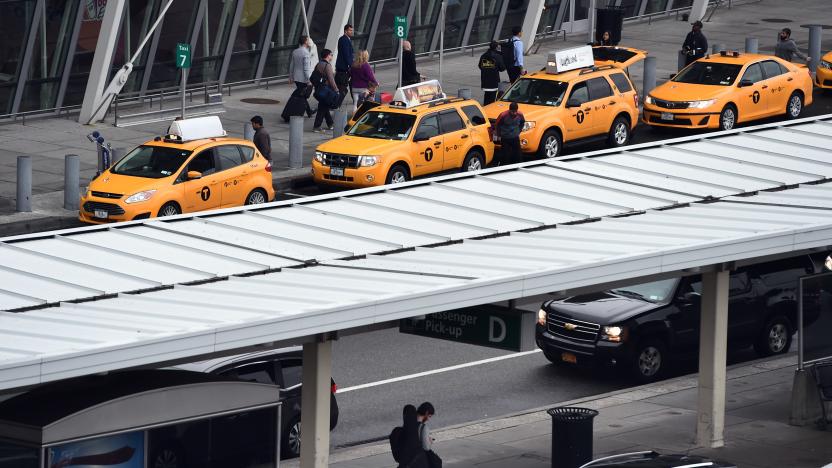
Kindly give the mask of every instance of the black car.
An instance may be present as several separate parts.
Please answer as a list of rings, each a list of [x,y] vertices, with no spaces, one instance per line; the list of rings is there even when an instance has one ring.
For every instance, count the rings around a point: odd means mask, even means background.
[[[282,408],[281,458],[291,458],[300,456],[301,404],[302,370],[302,347],[293,347],[215,359],[176,366],[180,369],[203,372],[243,380],[276,385],[280,387]],[[335,396],[337,387],[333,380],[331,386],[331,407],[330,430],[334,429],[338,422],[339,410]]]
[[[615,455],[598,459],[583,465],[579,468],[614,468],[618,467],[631,468],[736,468],[735,464],[711,460],[705,457],[694,455],[684,455],[680,454],[664,455],[651,451]]]
[[[551,362],[591,366],[609,366],[626,369],[641,381],[652,381],[660,378],[674,357],[697,356],[699,343],[701,276],[690,276],[651,282],[545,302],[539,311],[536,333],[537,345]],[[765,356],[784,353],[789,350],[797,322],[797,299],[798,277],[821,271],[823,259],[806,255],[739,268],[730,274],[728,330],[729,346],[744,347],[753,345],[758,354]]]

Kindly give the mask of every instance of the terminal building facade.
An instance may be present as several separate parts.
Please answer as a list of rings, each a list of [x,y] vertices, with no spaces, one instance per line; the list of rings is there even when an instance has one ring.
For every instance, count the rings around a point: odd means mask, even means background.
[[[244,84],[287,75],[289,57],[304,29],[303,8],[307,11],[310,35],[318,48],[334,48],[346,22],[355,25],[354,48],[369,50],[371,62],[393,61],[398,48],[393,32],[394,16],[408,16],[408,38],[417,54],[438,52],[441,0],[175,0],[163,20],[139,54],[122,93],[148,93],[178,86],[181,79],[174,58],[177,43],[190,42],[193,58],[188,77],[189,86],[204,83]],[[91,73],[110,78],[133,55],[168,0],[5,0],[0,3],[0,117],[16,114],[73,111],[81,107]],[[511,27],[522,26],[527,48],[537,35],[557,31],[578,32],[587,30],[590,0],[447,0],[444,47],[453,50],[510,37]],[[597,0],[597,6],[620,6],[626,18],[691,6],[692,0]],[[117,34],[109,64],[94,65],[99,36],[108,30]],[[115,4],[124,9],[120,20],[107,25],[105,9]]]

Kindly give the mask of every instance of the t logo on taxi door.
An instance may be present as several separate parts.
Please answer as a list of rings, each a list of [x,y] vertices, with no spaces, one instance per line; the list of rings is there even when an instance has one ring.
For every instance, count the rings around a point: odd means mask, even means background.
[[[754,104],[756,104],[758,103],[760,99],[760,95],[759,91],[754,91],[752,95],[752,99]]]
[[[200,194],[200,196],[203,201],[207,201],[210,197],[211,193],[210,188],[206,186],[205,186],[201,189]]]
[[[432,160],[433,156],[433,152],[432,148],[427,148],[425,151],[425,160],[429,162],[430,161]]]
[[[584,120],[585,116],[583,111],[579,110],[577,113],[576,118],[578,123],[581,124]]]

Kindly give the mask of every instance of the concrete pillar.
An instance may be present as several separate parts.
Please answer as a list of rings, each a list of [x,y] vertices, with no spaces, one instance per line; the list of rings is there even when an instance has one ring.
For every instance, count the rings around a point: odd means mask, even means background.
[[[16,211],[21,212],[32,212],[31,204],[32,188],[32,161],[30,156],[17,156],[17,176],[16,199]]]
[[[697,429],[696,441],[699,446],[713,448],[723,447],[724,443],[724,431],[726,388],[726,365],[727,343],[729,271],[720,271],[702,274],[703,285],[701,303],[699,361],[699,385]]]
[[[545,4],[545,0],[529,0],[529,1],[522,25],[522,31],[524,43],[526,50],[530,49],[534,43],[539,24]]]
[[[303,405],[302,422],[300,468],[327,468],[329,463],[330,423],[331,373],[331,341],[303,344],[302,396]]]
[[[808,65],[810,71],[814,73],[816,70],[822,55],[821,50],[822,26],[817,24],[813,25],[809,25],[809,46],[808,55],[811,59]]]
[[[467,88],[459,88],[458,91],[458,97],[465,99],[471,99],[472,94],[471,93],[471,89]]]
[[[727,50],[725,44],[721,43],[717,43],[712,45],[712,54],[717,55],[715,54],[719,54],[722,51]]]
[[[745,38],[745,52],[750,53],[757,54],[759,49],[759,43],[757,38],[751,37]]]
[[[302,167],[303,147],[303,129],[304,117],[300,116],[290,116],[290,123],[289,146],[289,167],[294,169]]]
[[[251,141],[253,140],[255,132],[250,122],[246,122],[244,125],[244,139]]]
[[[686,56],[684,52],[680,50],[678,53],[677,60],[677,70],[681,70],[685,67],[686,63]]]
[[[698,20],[702,20],[704,17],[707,10],[708,4],[708,0],[694,0],[690,13],[689,18],[689,22],[692,23]]]
[[[330,26],[325,44],[325,48],[330,49],[333,53],[332,63],[334,68],[337,57],[337,41],[343,34],[343,28],[350,20],[350,13],[353,7],[354,0],[336,0],[331,18],[309,18],[318,22],[329,21]],[[313,60],[317,62],[317,56]],[[314,11],[311,15],[314,16]],[[319,50],[324,49],[319,47]]]
[[[79,206],[79,201],[80,197],[79,188],[80,182],[79,178],[80,166],[80,159],[78,155],[68,153],[65,157],[65,169],[64,192],[64,209],[69,210],[77,210]]]
[[[343,106],[333,112],[333,138],[336,138],[344,134],[344,129],[348,121],[347,117],[347,113]]]
[[[808,369],[796,369],[793,379],[793,384],[791,398],[791,410],[789,420],[789,424],[795,426],[807,426],[815,423],[818,419],[822,417],[822,412],[819,403],[819,397],[817,387],[813,377]]]
[[[118,50],[119,31],[126,0],[108,0],[98,36],[97,43],[78,120],[85,125],[98,110],[96,106],[102,96],[107,85],[113,54]]]
[[[644,61],[643,80],[642,96],[647,96],[656,86],[656,66],[657,58],[654,56],[647,56]]]

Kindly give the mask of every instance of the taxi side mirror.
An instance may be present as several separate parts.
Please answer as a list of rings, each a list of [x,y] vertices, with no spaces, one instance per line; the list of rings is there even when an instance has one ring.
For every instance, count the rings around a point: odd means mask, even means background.
[[[193,180],[202,178],[202,173],[198,171],[188,171],[187,174],[187,179],[189,180]]]
[[[413,141],[416,142],[426,141],[430,139],[429,135],[427,133],[423,132],[417,132],[414,136]]]
[[[744,79],[740,81],[738,87],[740,87],[740,88],[752,86],[754,83],[750,80]]]
[[[571,98],[567,100],[566,104],[566,108],[571,108],[580,107],[582,104],[580,100],[575,98]]]

